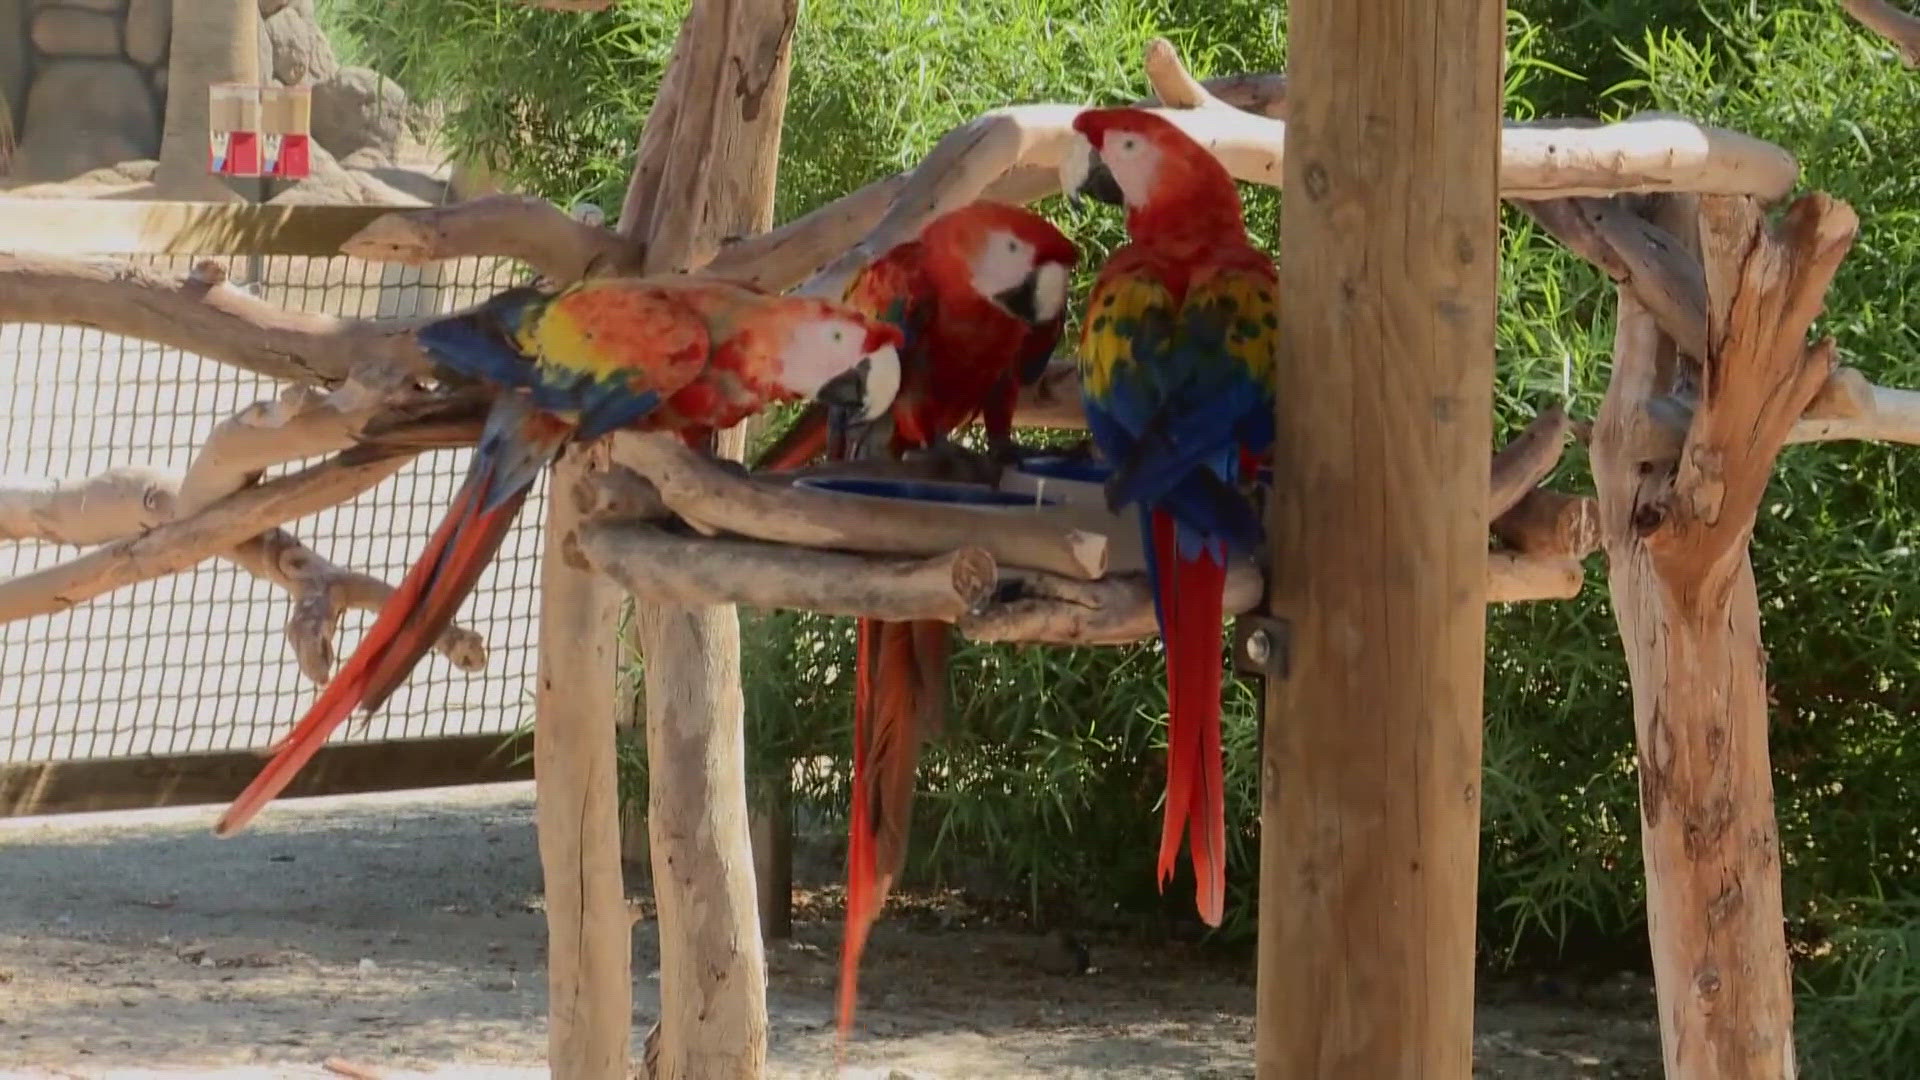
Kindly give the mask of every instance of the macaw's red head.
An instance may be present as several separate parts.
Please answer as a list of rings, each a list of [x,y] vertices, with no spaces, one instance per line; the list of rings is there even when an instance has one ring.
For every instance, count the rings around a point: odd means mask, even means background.
[[[1039,324],[1057,320],[1066,305],[1069,276],[1080,255],[1072,242],[1045,218],[1023,208],[982,200],[955,209],[931,221],[918,237],[926,253],[928,270],[939,289],[961,289],[986,299],[1025,322]]]
[[[774,347],[779,385],[790,393],[823,401],[839,422],[871,422],[889,411],[900,386],[901,374],[898,351],[904,340],[899,328],[832,302],[812,298],[782,297],[775,301],[784,309]]]
[[[1071,198],[1083,195],[1127,208],[1129,229],[1138,240],[1143,232],[1172,231],[1199,233],[1229,229],[1244,236],[1240,199],[1231,175],[1213,154],[1164,117],[1140,108],[1085,109],[1076,115],[1072,125],[1077,135],[1060,167],[1063,188]]]

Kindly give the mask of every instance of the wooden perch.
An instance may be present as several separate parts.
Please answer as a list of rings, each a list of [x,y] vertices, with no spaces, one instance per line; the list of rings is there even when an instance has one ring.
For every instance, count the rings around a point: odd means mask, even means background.
[[[424,373],[428,365],[412,334],[425,319],[357,320],[280,308],[228,283],[218,263],[204,262],[183,281],[167,280],[141,269],[115,263],[0,254],[0,322],[80,325],[160,343],[274,378],[329,383],[341,382],[358,368],[372,366],[400,373]]]
[[[132,537],[197,512],[256,482],[267,468],[353,446],[357,431],[386,407],[360,404],[372,396],[351,382],[331,394],[296,384],[275,400],[254,404],[216,426],[183,476],[145,468],[121,468],[80,480],[29,478],[0,481],[0,540],[28,540],[85,546]],[[285,632],[303,674],[322,685],[331,676],[335,656],[333,642],[341,616],[349,609],[377,611],[393,589],[374,577],[339,567],[276,527],[248,539],[220,555],[251,573],[287,591],[294,605]],[[483,641],[471,631],[456,625],[443,634],[435,647],[457,665],[470,671],[483,669],[487,657]]]
[[[816,490],[743,477],[724,469],[669,436],[640,438],[625,456],[626,463],[652,483],[667,506],[692,525],[778,543],[877,554],[933,556],[968,546],[982,547],[1000,565],[1044,570],[1080,579],[1100,578],[1107,563],[1107,538],[1102,535],[1063,528],[1037,515],[940,503],[887,499]]]
[[[1158,633],[1151,592],[1143,574],[1115,574],[1090,582],[1042,572],[1014,571],[1003,575],[1012,592],[958,619],[958,630],[974,640],[994,642],[1035,642],[1074,645],[1124,644],[1152,637]],[[1264,594],[1264,579],[1256,566],[1240,560],[1229,567],[1222,610],[1230,616],[1256,607]]]
[[[297,472],[237,492],[192,515],[104,545],[66,563],[0,581],[0,622],[62,611],[110,591],[184,570],[207,558],[218,556],[275,526],[349,500],[396,473],[412,455],[371,454],[354,449]]]
[[[577,221],[549,201],[531,196],[498,194],[450,206],[383,214],[341,245],[341,253],[363,259],[418,265],[434,261],[478,255],[510,257],[523,261],[544,276],[560,282],[571,282],[596,271],[637,270],[634,246],[611,231]]]
[[[1895,46],[1906,67],[1920,67],[1920,19],[1883,0],[1841,0],[1841,6],[1857,21]]]
[[[885,558],[789,548],[753,541],[676,536],[651,525],[606,522],[586,525],[578,534],[578,550],[592,566],[608,574],[640,600],[693,606],[735,604],[766,609],[792,608],[850,617],[877,617],[888,621],[953,620],[982,603],[995,588],[996,568],[992,557],[979,548],[963,548],[926,559]]]
[[[1516,199],[1562,198],[1644,191],[1687,190],[1781,198],[1794,187],[1798,166],[1784,150],[1760,140],[1665,114],[1645,113],[1616,124],[1550,126],[1540,122],[1506,125],[1501,151],[1501,194]],[[909,175],[887,211],[861,241],[830,262],[800,287],[803,293],[837,297],[862,266],[896,244],[914,236],[934,216],[989,193],[992,185],[1019,168],[1057,169],[1072,137],[1070,125],[1078,107],[1032,104],[993,111],[948,133]],[[1284,122],[1229,106],[1194,81],[1164,38],[1148,45],[1147,67],[1160,98],[1177,107],[1155,109],[1210,149],[1237,179],[1279,187],[1285,135]]]
[[[1555,405],[1543,411],[1517,436],[1492,457],[1488,517],[1490,521],[1499,519],[1550,474],[1559,461],[1571,431],[1571,423],[1563,406]]]
[[[1855,368],[1837,367],[1784,440],[1789,444],[1846,440],[1865,440],[1920,445],[1920,392],[1873,385]]]

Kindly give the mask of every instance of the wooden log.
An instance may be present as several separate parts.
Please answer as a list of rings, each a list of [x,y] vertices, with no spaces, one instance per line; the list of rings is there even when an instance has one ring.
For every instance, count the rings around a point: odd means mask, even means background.
[[[933,555],[968,546],[980,546],[1002,565],[1040,570],[1088,580],[1101,576],[1106,569],[1107,537],[1062,527],[1039,516],[941,503],[888,499],[803,488],[747,478],[724,470],[673,438],[653,436],[637,440],[622,462],[650,480],[668,507],[691,524],[785,544],[879,554]]]
[[[1471,1071],[1489,473],[1499,162],[1519,185],[1514,152],[1538,136],[1509,129],[1504,152],[1498,142],[1503,5],[1495,0],[1295,0],[1289,7],[1290,113],[1280,246],[1281,286],[1291,312],[1281,325],[1269,609],[1291,627],[1284,671],[1265,680],[1256,1052],[1259,1077],[1467,1077]]]
[[[1668,229],[1698,235],[1714,315],[1701,403],[1677,452],[1646,412],[1647,401],[1665,389],[1662,371],[1675,347],[1629,290],[1621,288],[1612,377],[1590,444],[1612,593],[1633,686],[1650,927],[1666,1074],[1675,1077],[1791,1078],[1795,1073],[1791,981],[1784,938],[1778,841],[1767,747],[1767,692],[1755,580],[1747,553],[1751,531],[1778,449],[1828,379],[1834,362],[1830,340],[1808,348],[1805,335],[1858,226],[1848,206],[1818,194],[1798,199],[1776,228],[1747,200],[1702,199],[1693,230],[1693,200],[1676,200],[1662,212]]]
[[[548,503],[540,593],[539,671],[535,697],[536,828],[544,882],[548,933],[549,1067],[555,1080],[605,1080],[627,1076],[632,1017],[630,964],[632,932],[622,878],[614,720],[617,713],[617,627],[621,602],[619,589],[605,578],[574,566],[563,554],[561,541],[581,527],[582,514],[573,494],[606,450],[571,448],[554,468]]]
[[[994,590],[997,567],[985,551],[970,547],[925,559],[878,558],[784,547],[751,541],[678,536],[644,524],[602,523],[586,525],[578,535],[578,550],[593,567],[607,574],[642,602],[694,606],[743,605],[766,609],[798,609],[848,617],[877,617],[887,621],[954,620],[982,603]]]

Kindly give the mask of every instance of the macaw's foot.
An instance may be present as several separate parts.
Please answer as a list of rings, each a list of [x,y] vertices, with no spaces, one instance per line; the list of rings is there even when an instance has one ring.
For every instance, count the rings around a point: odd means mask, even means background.
[[[942,441],[929,447],[906,451],[902,456],[903,460],[925,469],[928,477],[935,480],[992,485],[998,481],[1002,466],[989,454],[983,454],[951,441]]]

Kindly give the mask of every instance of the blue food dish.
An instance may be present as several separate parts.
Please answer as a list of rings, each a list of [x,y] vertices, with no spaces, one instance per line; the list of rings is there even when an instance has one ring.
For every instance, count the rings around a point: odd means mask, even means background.
[[[870,478],[842,477],[812,477],[795,481],[795,486],[843,494],[879,498],[994,507],[1025,508],[1057,505],[1057,500],[1016,492],[1005,492],[978,485]]]

